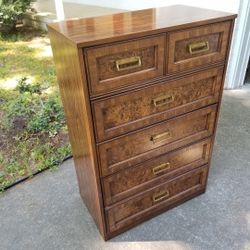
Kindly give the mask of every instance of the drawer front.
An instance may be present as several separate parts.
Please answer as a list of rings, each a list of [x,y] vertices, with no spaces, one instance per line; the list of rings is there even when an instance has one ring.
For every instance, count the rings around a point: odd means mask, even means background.
[[[193,69],[193,67],[200,66],[208,64],[225,60],[231,25],[230,21],[189,29],[183,31],[175,32],[169,34],[169,44],[168,69],[169,73],[186,70]]]
[[[106,215],[110,232],[113,232],[121,228],[135,223],[142,218],[165,208],[165,209],[174,204],[179,202],[184,199],[199,192],[200,191],[205,189],[208,168],[209,167],[205,166],[198,169],[196,169],[178,177],[166,183],[160,185],[150,190],[136,196],[124,202],[114,206],[111,208],[106,210]]]
[[[214,103],[218,101],[220,90],[222,83],[223,68],[215,68],[215,69],[204,71],[179,80],[165,81],[159,84],[140,90],[131,92],[127,94],[117,96],[100,101],[94,102],[92,107],[94,115],[95,127],[98,142],[126,133],[170,118]]]
[[[156,185],[163,180],[169,179],[198,167],[207,164],[209,159],[211,144],[211,138],[203,141],[196,143],[181,149],[176,150],[153,159],[142,163],[134,167],[125,170],[113,175],[103,178],[104,201],[106,206],[110,205],[123,199],[127,198],[148,188]]]
[[[107,46],[87,49],[86,53],[88,64],[90,90],[90,94],[98,94],[103,93],[133,84],[134,84],[140,81],[152,79],[163,75],[164,67],[164,45],[165,35],[160,35],[154,37],[141,39],[134,41]]]
[[[131,134],[113,140],[109,142],[101,143],[98,146],[101,175],[106,175],[119,170],[139,163],[143,161],[170,151],[193,142],[209,136],[213,133],[217,107],[217,105],[213,105],[206,108],[195,111],[158,124]]]

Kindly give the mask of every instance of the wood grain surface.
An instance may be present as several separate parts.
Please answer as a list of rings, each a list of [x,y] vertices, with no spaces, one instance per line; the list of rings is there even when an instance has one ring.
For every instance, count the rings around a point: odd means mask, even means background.
[[[107,216],[109,228],[110,232],[115,231],[122,227],[134,222],[144,216],[144,213],[148,213],[152,210],[156,211],[164,206],[165,207],[185,197],[189,196],[198,191],[204,189],[208,170],[207,165],[198,169],[194,170],[182,175],[177,177],[169,182],[162,183],[147,191],[137,195],[129,199],[119,203],[110,208],[107,208]]]
[[[53,30],[49,30],[49,35],[53,52],[53,55],[56,66],[57,77],[60,89],[61,96],[64,108],[70,141],[76,170],[80,194],[99,229],[103,237],[106,238],[106,234],[104,217],[100,182],[96,157],[95,144],[92,126],[90,105],[88,97],[87,85],[83,83],[86,81],[84,72],[82,71],[83,63],[81,53],[77,48],[72,46],[67,40],[62,40]]]
[[[125,85],[130,85],[143,80],[147,80],[161,76],[164,74],[164,70],[165,36],[163,33],[163,35],[127,42],[109,45],[110,46],[103,46],[86,49],[85,53],[88,63],[89,81],[90,95],[109,91]],[[138,58],[141,64],[134,67],[124,67],[122,71],[117,69],[117,62],[122,59],[122,60],[133,59],[134,57]]]
[[[118,170],[128,167],[141,162],[143,160],[158,156],[164,152],[167,152],[177,148],[207,137],[211,136],[214,130],[215,119],[216,117],[217,105],[213,105],[206,108],[195,111],[160,123],[125,136],[123,136],[107,142],[101,143],[98,146],[100,169],[102,175],[106,175]],[[158,138],[157,140],[153,140],[154,136]]]
[[[167,80],[151,86],[134,91],[93,102],[92,105],[97,141],[103,141],[146,126],[175,116],[180,115],[205,106],[216,103],[219,99],[219,93],[222,83],[223,67],[221,68],[215,68],[197,73],[185,78],[171,81]]]
[[[172,6],[128,12],[127,12],[104,16],[89,18],[83,18],[74,20],[70,20],[49,24],[50,27],[65,37],[74,44],[81,47],[84,46],[90,46],[115,41],[120,41],[125,39],[154,34],[161,32],[167,32],[172,30],[183,29],[189,27],[199,26],[205,24],[234,19],[236,16],[235,14],[218,11],[199,8],[180,5]]]
[[[227,22],[218,23],[209,25],[177,32],[173,32],[169,34],[169,44],[170,48],[168,56],[168,72],[184,71],[192,68],[206,64],[213,63],[217,61],[223,61],[225,60],[228,42],[230,32],[231,22],[227,20]],[[196,45],[201,43],[207,43],[207,44],[203,53],[203,48],[198,46],[194,54],[188,50],[188,46]]]
[[[165,181],[200,166],[208,163],[211,145],[211,138],[205,140],[165,154],[141,163],[107,177],[103,178],[103,188],[105,205],[110,205],[121,200],[154,186],[161,182]]]
[[[168,7],[128,12],[106,16],[64,21],[47,25],[49,32],[61,95],[70,137],[80,193],[101,234],[105,240],[109,239],[140,223],[205,192],[208,172],[211,160],[230,46],[236,15],[228,13],[185,6],[172,6]]]

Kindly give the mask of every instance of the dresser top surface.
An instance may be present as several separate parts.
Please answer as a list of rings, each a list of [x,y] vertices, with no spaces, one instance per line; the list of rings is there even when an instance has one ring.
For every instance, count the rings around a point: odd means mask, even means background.
[[[144,35],[148,35],[156,33],[160,31],[166,32],[171,30],[185,28],[228,20],[235,18],[236,14],[200,8],[181,5],[172,6],[127,12],[103,16],[94,17],[69,20],[48,24],[49,30],[54,30],[60,33],[79,47],[84,46],[84,47],[121,40],[125,38],[135,38],[139,34]]]

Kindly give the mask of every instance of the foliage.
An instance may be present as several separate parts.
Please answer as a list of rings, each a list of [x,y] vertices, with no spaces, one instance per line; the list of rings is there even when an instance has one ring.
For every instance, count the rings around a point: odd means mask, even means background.
[[[48,87],[53,88],[56,84],[55,67],[50,53],[49,55],[50,48],[48,40],[44,33],[40,34],[31,30],[27,29],[27,32],[17,32],[14,34],[7,35],[3,35],[0,38],[0,87],[5,84],[6,80],[10,79],[14,79],[18,80],[24,77],[28,77],[31,81],[38,82],[43,86],[40,87],[44,88]],[[32,36],[35,36],[36,47],[34,49],[32,46],[34,42],[32,40]]]
[[[14,27],[16,23],[22,16],[30,7],[32,0],[4,0],[0,1],[0,22],[1,22],[5,25],[10,25],[8,26]]]
[[[42,109],[38,112],[32,116],[27,126],[29,132],[32,133],[48,133],[50,137],[51,136],[55,136],[63,126],[64,124],[64,115],[62,107],[59,102],[56,98],[49,98],[44,105]]]
[[[41,84],[39,83],[34,84],[34,85],[27,83],[28,78],[26,77],[24,77],[20,79],[17,85],[17,90],[18,90],[20,94],[22,94],[26,92],[31,93],[29,94],[33,94],[36,93],[40,95],[42,92]]]
[[[46,43],[42,43],[43,46],[31,47],[33,40],[27,39],[27,36],[22,34],[22,36],[18,36],[18,40],[10,38],[0,40],[0,141],[0,191],[10,184],[23,177],[31,176],[36,172],[47,168],[54,169],[59,165],[66,156],[72,155],[66,128],[63,110],[60,99],[58,90],[55,85],[56,79],[54,66],[51,55],[41,56]],[[8,83],[15,84],[12,88]]]
[[[19,80],[16,88],[13,92],[12,98],[7,101],[4,106],[3,109],[5,112],[3,116],[3,129],[10,131],[12,129],[18,130],[19,129],[25,129],[31,134],[46,135],[53,136],[57,135],[61,128],[65,126],[64,115],[63,109],[59,98],[56,94],[48,97],[41,97],[42,92],[42,88],[40,83],[31,84],[27,83],[28,77],[24,77]],[[16,93],[15,90],[18,90],[19,93]]]

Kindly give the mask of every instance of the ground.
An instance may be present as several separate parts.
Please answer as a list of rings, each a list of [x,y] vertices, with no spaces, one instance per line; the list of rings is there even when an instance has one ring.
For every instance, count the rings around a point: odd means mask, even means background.
[[[51,48],[47,34],[40,31],[36,31],[26,28],[21,28],[17,32],[5,36],[1,36],[0,41],[0,129],[0,191],[15,182],[25,177],[30,176],[43,169],[56,167],[65,157],[71,154],[61,101],[56,80],[55,66],[53,62]]]
[[[36,177],[14,187],[3,193],[0,197],[0,219],[1,223],[0,234],[1,249],[16,250],[53,250],[57,249],[76,250],[203,250],[250,250],[250,156],[250,86],[245,86],[242,90],[224,91],[222,105],[206,193],[152,219],[106,242],[101,237],[92,219],[80,197],[77,185],[77,180],[72,160],[67,161],[55,172],[45,171]]]

